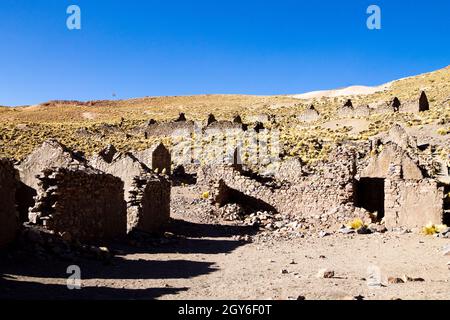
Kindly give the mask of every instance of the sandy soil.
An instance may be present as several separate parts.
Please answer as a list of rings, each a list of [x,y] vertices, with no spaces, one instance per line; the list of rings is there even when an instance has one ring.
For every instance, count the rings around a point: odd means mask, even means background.
[[[73,263],[31,260],[25,256],[22,260],[3,259],[0,263],[0,298],[51,299],[223,299],[286,299],[304,296],[308,299],[349,299],[356,296],[362,296],[366,299],[450,299],[450,283],[449,256],[444,256],[442,248],[450,243],[450,239],[440,239],[428,236],[390,232],[385,234],[357,235],[334,234],[323,238],[314,237],[292,240],[275,240],[250,243],[238,240],[238,236],[256,233],[252,228],[242,226],[205,223],[203,218],[191,213],[188,205],[186,211],[176,210],[170,230],[181,237],[176,242],[147,247],[118,246],[122,252],[109,265],[96,261],[76,262],[81,267],[83,288],[79,290],[68,290],[66,268]],[[383,286],[378,288],[370,288],[366,279],[369,275],[369,268],[379,268]],[[403,277],[422,278],[426,281],[389,284],[387,277]],[[317,278],[317,271],[323,267],[335,271],[335,277],[330,279]]]

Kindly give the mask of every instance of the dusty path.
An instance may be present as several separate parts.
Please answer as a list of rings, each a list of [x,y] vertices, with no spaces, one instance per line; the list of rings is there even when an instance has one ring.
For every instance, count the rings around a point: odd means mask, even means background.
[[[50,264],[45,261],[37,262],[7,263],[3,261],[0,271],[3,275],[0,288],[0,298],[24,298],[135,299],[286,299],[301,295],[309,299],[343,299],[361,295],[368,299],[450,299],[450,272],[447,263],[450,258],[442,255],[442,248],[449,240],[410,234],[334,235],[327,237],[280,241],[275,244],[247,243],[235,240],[235,235],[245,231],[237,227],[225,227],[197,224],[189,224],[190,233],[189,237],[174,244],[163,245],[149,249],[125,248],[124,255],[116,257],[112,265],[104,265],[96,260],[80,264],[83,281],[81,290],[71,291],[66,288],[66,268],[69,263]],[[369,289],[365,280],[368,266],[379,266],[386,286],[376,289]],[[404,274],[414,278],[421,277],[425,282],[411,282],[400,284],[387,284],[387,277],[400,277]],[[315,275],[320,268],[329,268],[335,271],[335,279],[319,279]]]

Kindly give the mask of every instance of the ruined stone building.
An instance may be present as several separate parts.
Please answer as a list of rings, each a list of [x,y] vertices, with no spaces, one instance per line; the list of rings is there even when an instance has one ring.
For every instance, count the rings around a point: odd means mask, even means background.
[[[18,213],[16,209],[16,198],[15,200],[16,189],[18,185],[17,175],[13,165],[11,162],[5,159],[0,159],[0,232],[0,248],[6,246],[15,239],[19,228],[19,220]]]
[[[37,200],[35,206],[31,209],[29,214],[30,222],[39,225],[62,236],[67,239],[75,239],[80,241],[107,240],[126,235],[127,218],[126,205],[123,192],[123,182],[118,178],[95,169],[75,165],[74,166],[46,169],[37,177],[39,186]]]
[[[363,208],[368,212],[375,213],[378,221],[384,220],[387,227],[392,228],[401,226],[410,228],[421,227],[431,222],[437,224],[449,221],[445,214],[450,208],[444,202],[444,193],[450,188],[442,186],[437,180],[428,176],[424,169],[418,166],[418,161],[411,158],[406,150],[392,141],[381,145],[382,151],[367,158],[362,162],[356,158],[354,149],[344,146],[339,147],[331,153],[328,160],[317,163],[308,170],[303,170],[300,159],[291,159],[282,162],[272,179],[260,177],[236,170],[231,165],[203,167],[198,171],[198,183],[209,187],[213,198],[220,206],[229,203],[250,204],[257,208],[274,211],[286,215],[299,215],[303,217],[334,215],[336,210],[344,212],[350,219],[357,208]],[[402,136],[399,129],[399,142],[405,143],[411,140],[406,136]]]
[[[198,183],[209,186],[213,197],[220,205],[235,201],[244,204],[251,204],[255,207],[288,215],[300,215],[309,216],[327,212],[334,207],[353,203],[353,187],[355,171],[354,155],[339,148],[332,156],[333,161],[327,166],[319,167],[316,174],[303,175],[302,173],[292,175],[288,177],[286,183],[279,185],[270,184],[270,179],[263,179],[235,170],[232,165],[203,167],[198,171]],[[302,165],[295,164],[297,168]]]
[[[426,94],[423,90],[419,99],[419,112],[421,112],[429,110],[429,102]]]
[[[129,192],[130,196],[128,203],[127,224],[128,233],[134,230],[146,231],[144,232],[155,233],[161,232],[170,220],[170,191],[171,189],[170,182],[162,176],[153,174],[147,174],[134,177],[131,189]]]
[[[304,122],[312,122],[316,121],[320,119],[320,114],[315,108],[312,104],[310,107],[298,116],[298,120]]]
[[[163,143],[159,143],[151,147],[142,151],[134,151],[133,154],[136,159],[137,159],[147,167],[153,171],[157,170],[156,171],[160,173],[169,174],[171,173],[171,154],[169,150],[165,147]]]
[[[74,164],[85,164],[86,160],[82,156],[75,153],[54,139],[51,139],[44,142],[41,146],[37,148],[23,160],[17,168],[20,176],[20,185],[18,189],[18,208],[21,221],[24,222],[28,220],[28,209],[34,206],[34,201],[33,197],[37,195],[38,184],[39,180],[35,177],[38,175],[45,169],[51,167],[67,167]]]
[[[395,96],[391,103],[392,110],[395,112],[399,112],[401,105],[401,104],[400,100],[396,97]]]
[[[170,154],[163,144],[159,144],[153,148],[137,153],[137,157],[131,153],[122,153],[118,152],[111,146],[101,152],[90,160],[89,164],[93,167],[97,169],[110,174],[121,179],[124,184],[124,197],[127,203],[128,212],[127,229],[129,232],[135,229],[146,232],[154,232],[161,231],[164,226],[168,221],[170,216],[170,183],[165,176],[155,175],[146,163],[153,169],[158,169],[158,172],[170,172]],[[142,158],[142,162],[136,157]]]
[[[423,226],[430,223],[440,224],[444,222],[444,190],[435,179],[425,177],[422,171],[414,161],[408,156],[407,152],[395,143],[391,142],[383,146],[383,151],[371,159],[367,167],[361,171],[358,183],[358,204],[371,212],[378,212],[380,218],[384,216],[386,227],[391,228],[401,226],[410,228]]]

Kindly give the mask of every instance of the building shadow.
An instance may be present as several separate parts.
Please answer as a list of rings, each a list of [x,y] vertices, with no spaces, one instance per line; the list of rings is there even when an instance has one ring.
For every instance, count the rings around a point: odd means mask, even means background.
[[[189,279],[200,275],[209,274],[215,270],[211,267],[214,263],[183,260],[172,260],[168,261],[148,260],[139,259],[137,260],[130,260],[119,257],[115,257],[110,263],[106,264],[99,261],[87,260],[81,260],[72,262],[54,261],[29,261],[25,264],[23,260],[19,265],[15,261],[3,262],[0,265],[0,274],[8,274],[16,276],[20,276],[44,278],[66,278],[69,276],[66,272],[68,265],[76,265],[80,267],[82,274],[82,279],[112,279],[135,280],[140,279],[144,280],[149,279]]]
[[[253,235],[257,233],[257,229],[252,226],[238,226],[232,225],[210,224],[195,223],[183,220],[171,219],[170,223],[167,230],[177,235],[181,235],[186,237],[199,238],[212,238],[227,237],[247,235]]]
[[[189,290],[186,288],[158,288],[136,289],[122,289],[106,287],[83,287],[79,290],[69,290],[65,284],[45,284],[32,282],[16,281],[0,274],[0,300],[153,300],[161,297],[165,295],[174,295],[180,292]]]

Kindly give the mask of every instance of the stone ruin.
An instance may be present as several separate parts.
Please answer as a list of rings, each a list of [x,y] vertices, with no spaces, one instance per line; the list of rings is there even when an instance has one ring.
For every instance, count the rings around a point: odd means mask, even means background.
[[[423,112],[429,110],[429,102],[426,94],[423,90],[419,99],[419,112]]]
[[[74,164],[85,164],[86,160],[80,155],[72,151],[54,139],[51,139],[44,142],[41,146],[37,148],[23,160],[17,168],[20,176],[20,184],[17,192],[18,202],[18,208],[20,216],[20,220],[24,222],[28,220],[28,211],[34,204],[34,198],[37,194],[39,180],[35,177],[38,175],[45,169],[51,167],[67,167]]]
[[[142,126],[138,127],[134,130],[137,134],[138,133],[144,134],[144,138],[147,139],[151,136],[168,136],[175,135],[179,132],[185,132],[189,134],[193,132],[195,127],[194,121],[187,121],[185,118],[181,117],[182,120],[178,119],[172,122],[166,122],[158,123],[160,122],[151,123],[147,123]]]
[[[147,174],[134,177],[131,189],[129,192],[130,196],[128,203],[127,224],[127,231],[129,232],[137,230],[152,233],[160,233],[169,221],[170,217],[170,193],[171,187],[169,181],[160,175]]]
[[[339,108],[337,112],[338,116],[343,117],[349,117],[354,115],[354,113],[355,109],[354,109],[352,101],[349,98],[344,105],[340,108]]]
[[[151,173],[156,171],[160,173],[170,173],[170,153],[162,143],[141,152],[135,152],[136,156],[131,153],[119,153],[111,146],[101,152],[90,160],[90,165],[97,169],[110,174],[121,179],[124,183],[124,196],[127,203],[128,211],[128,232],[137,229],[141,231],[152,233],[157,231],[161,231],[165,223],[167,223],[170,215],[170,184],[165,176],[153,174]],[[145,201],[142,205],[139,201]],[[146,225],[150,228],[145,229]]]
[[[123,182],[118,178],[91,168],[75,165],[75,166],[45,169],[37,177],[39,186],[36,204],[30,211],[29,218],[31,223],[42,226],[66,239],[83,241],[102,240],[108,240],[126,235],[127,215],[123,189]]]
[[[403,148],[392,142],[383,146],[383,150],[377,155],[371,158],[367,166],[361,171],[358,183],[358,203],[370,212],[378,212],[378,218],[384,218],[386,227],[392,228],[401,226],[411,228],[424,226],[429,223],[440,224],[444,222],[444,190],[435,179],[427,178],[418,165]]]
[[[215,122],[217,122],[217,121],[214,115],[213,114],[209,114],[208,116],[207,123],[206,125],[208,126]]]
[[[175,121],[176,122],[185,122],[187,120],[184,113],[180,113],[179,116]]]
[[[301,114],[298,116],[298,120],[304,122],[312,122],[316,121],[320,119],[320,113],[315,109],[314,105],[311,105],[310,107]]]
[[[392,142],[400,147],[405,150],[416,149],[417,147],[417,139],[409,135],[408,134],[403,126],[399,123],[395,123],[387,133],[382,133],[370,139],[371,146],[372,150],[376,150],[379,146],[387,144]]]
[[[142,151],[134,151],[133,154],[136,158],[148,168],[157,173],[170,174],[171,172],[171,155],[169,150],[165,147],[163,143],[159,143],[151,147]]]
[[[395,96],[393,100],[392,100],[390,104],[393,111],[395,112],[399,112],[400,110],[401,104],[400,100],[396,97]]]
[[[94,168],[119,178],[124,182],[125,198],[127,202],[130,196],[129,191],[133,182],[134,177],[148,173],[150,170],[144,165],[132,154],[128,152],[124,153],[118,152],[113,146],[109,146],[101,151],[95,156],[90,159],[89,164]]]
[[[233,119],[233,123],[239,124],[243,124],[242,119],[240,116],[241,115],[236,115]]]
[[[387,228],[401,227],[416,228],[431,223],[440,224],[446,221],[444,199],[444,189],[437,180],[429,177],[423,167],[419,167],[417,159],[413,160],[402,147],[393,142],[386,142],[379,153],[371,157],[357,160],[354,147],[340,146],[330,154],[328,160],[303,168],[300,159],[294,158],[280,162],[279,170],[275,172],[273,178],[264,178],[248,172],[235,170],[232,165],[201,167],[197,175],[199,184],[206,186],[211,190],[213,200],[221,206],[231,203],[246,205],[251,204],[255,207],[289,216],[295,215],[308,218],[312,216],[329,217],[339,211],[350,220],[360,209],[372,213],[371,218],[380,221],[384,219]]]
[[[171,185],[167,176],[156,174],[130,153],[120,153],[111,145],[103,150],[89,162],[55,140],[49,140],[33,152],[15,169],[10,161],[0,159],[0,195],[2,206],[0,213],[0,246],[6,245],[14,239],[21,222],[25,222],[42,227],[68,240],[89,241],[109,240],[135,230],[151,233],[161,232],[170,219],[170,195]],[[158,168],[162,171],[170,167],[170,152],[161,144],[142,156],[152,155],[151,168]],[[15,207],[21,208],[27,216],[19,218]],[[24,193],[24,185],[27,189],[28,193]]]
[[[256,122],[254,127],[253,130],[258,133],[263,130],[265,129],[264,124],[261,122]]]
[[[5,159],[0,159],[0,236],[0,248],[5,246],[12,242],[15,239],[19,229],[19,218],[16,209],[16,204],[15,193],[18,183],[16,170],[11,162]]]
[[[208,186],[214,200],[221,205],[231,202],[240,203],[244,205],[252,204],[252,206],[266,210],[278,212],[285,215],[293,215],[310,216],[329,212],[332,207],[349,205],[351,208],[353,201],[353,187],[355,171],[354,154],[338,148],[330,157],[333,161],[329,163],[325,170],[325,164],[317,167],[317,171],[311,174],[302,173],[289,177],[287,183],[279,185],[271,184],[269,180],[256,177],[244,172],[240,172],[229,165],[221,166],[205,166],[200,168],[197,177],[197,184]]]
[[[351,108],[353,108],[353,104],[351,99],[348,99],[344,105],[344,107]]]

